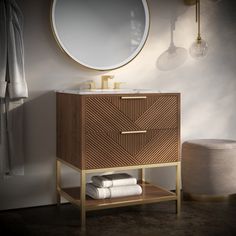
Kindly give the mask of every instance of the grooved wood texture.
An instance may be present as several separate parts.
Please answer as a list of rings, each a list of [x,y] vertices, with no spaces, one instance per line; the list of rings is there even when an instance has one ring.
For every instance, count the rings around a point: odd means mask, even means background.
[[[138,99],[122,100],[120,96],[110,97],[88,97],[86,100],[86,131],[95,131],[99,132],[110,131],[120,131],[131,130],[150,129],[177,128],[178,122],[178,97],[169,95],[170,96],[150,96],[146,99]]]
[[[83,167],[82,158],[82,150],[83,146],[82,141],[83,138],[82,133],[83,133],[82,128],[82,118],[81,114],[83,108],[82,104],[82,100],[80,96],[70,94],[63,94],[57,93],[57,157],[62,159],[69,163],[81,168]]]
[[[141,94],[148,97],[145,99],[121,99],[122,95],[84,95],[58,94],[58,111],[58,157],[80,168],[85,169],[110,168],[115,167],[150,164],[174,162],[179,160],[180,132],[180,94]],[[121,134],[121,131],[139,131],[146,130],[146,133],[132,134]],[[70,106],[70,108],[66,107],[63,111],[63,106]]]

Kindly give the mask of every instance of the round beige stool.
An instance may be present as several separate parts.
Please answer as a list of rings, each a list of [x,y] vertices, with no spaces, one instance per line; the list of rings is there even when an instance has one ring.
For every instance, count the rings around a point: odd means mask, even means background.
[[[193,200],[220,200],[229,198],[231,196],[235,196],[236,192],[236,141],[231,140],[211,139],[198,139],[196,140],[190,140],[183,143],[182,148],[182,183],[183,195],[185,199],[189,198]]]

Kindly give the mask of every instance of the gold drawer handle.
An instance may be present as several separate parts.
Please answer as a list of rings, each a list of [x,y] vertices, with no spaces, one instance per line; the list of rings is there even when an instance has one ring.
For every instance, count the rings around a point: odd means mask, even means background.
[[[121,99],[145,99],[148,97],[146,96],[122,96]]]
[[[145,133],[148,131],[146,130],[141,130],[139,131],[121,131],[121,134],[134,134]]]

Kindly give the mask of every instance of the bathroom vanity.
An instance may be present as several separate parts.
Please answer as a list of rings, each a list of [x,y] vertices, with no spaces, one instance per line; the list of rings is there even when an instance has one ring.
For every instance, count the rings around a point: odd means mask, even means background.
[[[85,227],[86,211],[92,210],[131,205],[152,203],[172,200],[176,201],[176,209],[178,214],[180,211],[180,93],[159,93],[154,91],[142,90],[128,90],[97,90],[93,91],[67,90],[57,92],[57,185],[58,203],[59,205],[61,196],[65,198],[70,202],[80,207],[81,213],[81,224]],[[91,173],[132,170],[136,169],[140,171],[140,178],[139,182],[143,189],[142,195],[138,196],[116,198],[112,199],[96,200],[86,197],[86,174]],[[176,191],[172,192],[151,184],[145,181],[145,168],[167,167],[168,166],[176,166]],[[80,172],[80,186],[71,188],[62,187],[60,182],[61,178],[61,165],[62,163]]]

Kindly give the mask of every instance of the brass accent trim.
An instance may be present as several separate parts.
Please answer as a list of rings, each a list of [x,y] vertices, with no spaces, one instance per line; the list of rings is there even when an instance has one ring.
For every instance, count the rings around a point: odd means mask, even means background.
[[[78,207],[80,207],[80,200],[76,200],[64,191],[61,189],[60,191],[59,189],[59,194],[64,198],[74,205]]]
[[[184,192],[183,191],[183,196],[184,200],[200,201],[205,202],[218,202],[227,201],[236,200],[236,194],[220,195],[215,195],[199,194],[192,194]]]
[[[81,223],[81,227],[84,228],[85,228],[86,224],[86,174],[84,170],[82,170],[80,174],[80,209]]]
[[[165,163],[155,164],[147,165],[131,166],[121,167],[109,168],[95,169],[91,169],[85,170],[86,173],[90,173],[103,172],[118,171],[123,170],[131,170],[135,169],[150,168],[161,167],[176,166],[177,164],[177,162],[173,162],[175,163]]]
[[[121,134],[136,134],[145,133],[148,131],[146,130],[141,130],[139,131],[121,131]]]
[[[56,189],[57,205],[59,206],[61,202],[60,192],[61,188],[61,162],[57,160],[56,161]]]
[[[89,169],[85,170],[84,169],[85,173],[89,173],[106,172],[114,171],[127,170],[140,169],[144,168],[148,168],[165,167],[172,166],[176,166],[181,162],[171,162],[167,163],[151,164],[146,165],[130,166],[119,167],[109,168],[93,169]],[[56,159],[61,162],[71,168],[76,170],[80,172],[83,171],[80,168],[76,167],[69,163],[59,158]]]
[[[151,199],[145,200],[139,199],[141,200],[132,200],[128,201],[114,202],[107,204],[100,204],[92,206],[85,207],[87,211],[98,210],[113,208],[121,207],[125,206],[138,205],[148,204],[160,202],[167,201],[176,200],[176,196],[174,195],[172,196],[168,196],[158,197]]]
[[[181,209],[181,194],[180,190],[181,178],[181,163],[179,162],[176,167],[176,194],[177,198],[176,203],[176,211],[177,215],[180,215]]]
[[[140,169],[140,180],[143,182],[145,182],[145,168],[141,168],[143,169]]]
[[[148,97],[146,96],[122,96],[121,99],[128,99],[126,100],[131,99],[145,99]]]

